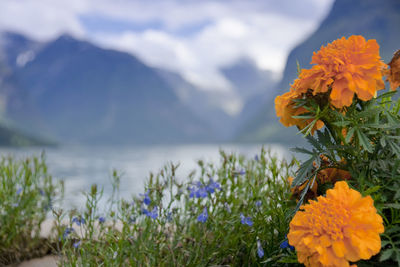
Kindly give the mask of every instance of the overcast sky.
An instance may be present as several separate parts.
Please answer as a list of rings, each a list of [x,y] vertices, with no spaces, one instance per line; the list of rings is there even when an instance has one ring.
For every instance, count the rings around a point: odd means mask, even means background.
[[[16,31],[27,35],[32,38],[43,41],[55,38],[62,33],[68,33],[80,38],[89,40],[103,46],[133,53],[149,65],[165,68],[181,73],[186,79],[205,88],[229,89],[230,85],[217,70],[222,66],[227,65],[245,57],[252,59],[260,68],[274,71],[279,76],[282,71],[290,49],[314,31],[331,7],[333,0],[304,0],[300,1],[290,0],[185,0],[67,0],[0,0],[0,30]]]

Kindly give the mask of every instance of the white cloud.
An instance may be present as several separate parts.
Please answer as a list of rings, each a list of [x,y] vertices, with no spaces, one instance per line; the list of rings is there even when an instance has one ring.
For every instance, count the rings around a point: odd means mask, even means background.
[[[333,0],[306,0],[302,1],[284,0],[256,0],[248,1],[232,0],[228,1],[214,0],[193,1],[189,0],[156,0],[150,1],[126,0],[0,0],[0,29],[21,32],[34,38],[44,40],[53,38],[62,33],[67,32],[81,38],[89,39],[101,45],[133,53],[150,65],[169,69],[180,73],[188,80],[204,88],[229,91],[230,85],[217,69],[243,57],[248,57],[254,60],[259,67],[281,73],[284,67],[287,55],[291,48],[313,31],[327,11]],[[144,29],[140,31],[110,32],[105,31],[90,32],[80,19],[81,15],[92,15],[137,23],[159,22],[163,26],[159,29]],[[180,34],[180,30],[194,27],[189,34]]]

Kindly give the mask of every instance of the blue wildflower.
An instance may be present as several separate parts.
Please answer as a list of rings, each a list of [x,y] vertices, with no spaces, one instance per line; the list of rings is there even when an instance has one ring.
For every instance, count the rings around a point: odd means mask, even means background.
[[[73,244],[74,247],[77,248],[80,246],[81,242],[81,240],[78,241],[74,243]]]
[[[22,193],[23,189],[21,188],[19,188],[16,192],[17,195],[20,195]]]
[[[221,189],[220,185],[217,181],[216,183],[213,179],[210,179],[210,181],[208,185],[206,186],[206,190],[211,193],[214,193],[216,189],[222,190]]]
[[[196,192],[196,197],[199,198],[204,198],[208,196],[208,194],[207,190],[203,187],[199,188],[198,189]]]
[[[85,224],[85,219],[81,217],[82,218],[75,217],[72,219],[72,223],[76,223],[77,226],[81,226],[81,224]]]
[[[264,251],[261,245],[261,244],[260,240],[257,240],[257,253],[259,258],[262,258],[264,255]]]
[[[246,173],[247,172],[243,169],[242,168],[239,172],[240,175],[245,175]]]
[[[255,202],[255,204],[257,208],[261,207],[262,203],[262,202],[263,201],[259,200]]]
[[[67,238],[69,234],[70,234],[75,230],[72,228],[66,228],[63,234],[63,239]]]
[[[254,159],[257,161],[259,161],[259,159],[258,154],[257,156],[256,154]]]
[[[150,194],[149,189],[145,194],[141,194],[141,196],[144,196],[143,202],[145,203],[143,204],[150,205],[151,201],[150,197],[149,196],[149,192]]]
[[[157,206],[155,206],[151,212],[145,209],[142,209],[142,212],[147,216],[153,219],[156,219],[158,216]]]
[[[39,194],[42,196],[46,195],[45,194],[45,192],[41,189],[39,189]]]
[[[203,212],[199,215],[197,219],[199,223],[200,222],[204,223],[206,222],[208,218],[208,214],[207,207],[204,207],[204,208]]]
[[[172,221],[172,212],[168,212],[166,218],[167,221],[170,222]]]
[[[289,244],[287,239],[285,240],[280,244],[280,248],[283,249],[288,248],[293,251],[294,251],[295,248]]]
[[[241,223],[243,224],[247,224],[249,226],[253,226],[253,222],[251,217],[246,217],[242,214],[244,213],[240,213]]]
[[[194,187],[188,187],[189,192],[190,190],[189,198],[194,198],[196,193],[196,188]]]
[[[104,217],[100,216],[99,219],[98,219],[100,224],[104,223],[106,219]]]

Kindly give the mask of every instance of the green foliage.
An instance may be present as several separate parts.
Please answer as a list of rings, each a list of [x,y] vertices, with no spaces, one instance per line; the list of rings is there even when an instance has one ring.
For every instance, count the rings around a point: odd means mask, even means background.
[[[221,153],[220,165],[199,161],[197,170],[184,179],[176,177],[177,165],[169,164],[156,174],[151,174],[143,195],[129,201],[115,197],[109,200],[110,208],[101,214],[97,205],[102,193],[96,190],[88,194],[86,208],[78,213],[69,214],[69,219],[67,224],[60,213],[58,219],[58,232],[61,240],[61,266],[211,266],[216,265],[245,266],[283,266],[288,262],[287,255],[295,255],[288,249],[281,249],[280,245],[288,230],[288,214],[293,208],[294,204],[290,199],[290,192],[287,180],[295,161],[289,163],[279,160],[269,152],[262,150],[261,155],[254,159],[247,160],[243,157]],[[77,225],[72,223],[73,217],[84,218],[85,224]],[[261,258],[258,254],[258,241],[264,253]],[[202,222],[199,217],[207,210],[207,218]],[[107,218],[103,224],[99,222],[100,217]],[[66,229],[75,229],[65,236]],[[117,192],[118,182],[113,183]]]
[[[0,264],[2,266],[28,258],[45,255],[50,249],[48,242],[40,236],[41,225],[55,202],[62,196],[63,188],[62,184],[53,182],[52,176],[48,174],[46,165],[44,161],[44,155],[40,158],[34,157],[23,160],[17,161],[10,157],[3,157],[0,161]]]
[[[344,169],[350,172],[352,179],[348,182],[364,195],[371,195],[374,200],[374,205],[384,220],[385,232],[382,236],[382,249],[379,257],[374,257],[369,263],[385,261],[385,264],[400,264],[400,150],[400,116],[399,112],[400,100],[391,100],[395,92],[387,92],[376,98],[366,102],[357,100],[349,107],[341,112],[334,109],[328,109],[319,117],[326,126],[324,131],[317,131],[317,137],[307,136],[307,139],[311,145],[312,149],[296,148],[295,151],[308,154],[309,159],[302,163],[293,182],[293,186],[299,185],[310,179],[314,179],[315,175],[324,168],[320,163],[319,158],[323,155],[329,159],[332,167]]]

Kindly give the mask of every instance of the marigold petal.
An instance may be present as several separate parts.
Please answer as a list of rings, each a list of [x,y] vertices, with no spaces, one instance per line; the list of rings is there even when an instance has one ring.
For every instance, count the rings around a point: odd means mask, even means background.
[[[290,228],[288,238],[291,245],[295,246],[299,260],[307,266],[349,266],[349,261],[353,262],[362,259],[367,259],[380,252],[380,238],[379,234],[383,231],[383,220],[377,213],[370,196],[362,197],[360,193],[355,190],[351,189],[345,181],[340,181],[335,183],[334,188],[327,190],[326,197],[319,196],[316,201],[309,201],[309,204],[304,205],[301,210],[296,213],[290,224]]]

